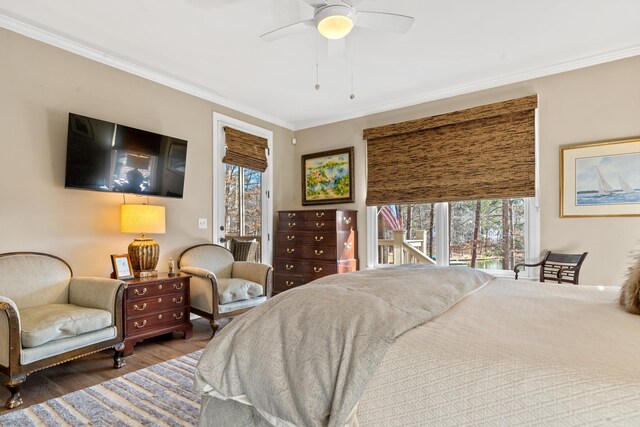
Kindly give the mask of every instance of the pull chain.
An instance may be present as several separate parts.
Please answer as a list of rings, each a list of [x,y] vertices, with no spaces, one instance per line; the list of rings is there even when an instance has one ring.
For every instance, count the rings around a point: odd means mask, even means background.
[[[349,36],[351,60],[351,93],[349,97],[352,100],[356,99],[355,98],[354,87],[354,65],[355,59],[354,61],[355,55],[355,39],[353,34]]]
[[[315,89],[317,92],[320,88],[319,79],[319,34],[316,34],[316,82]]]

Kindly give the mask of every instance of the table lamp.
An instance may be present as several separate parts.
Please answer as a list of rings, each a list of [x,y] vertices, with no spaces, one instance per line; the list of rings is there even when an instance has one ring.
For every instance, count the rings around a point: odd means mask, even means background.
[[[135,238],[128,248],[128,252],[132,265],[135,277],[146,277],[157,276],[156,266],[159,258],[159,245],[151,238],[145,237],[145,234],[165,234],[165,207],[143,204],[123,204],[121,207],[121,232],[126,233],[141,233],[141,238]]]

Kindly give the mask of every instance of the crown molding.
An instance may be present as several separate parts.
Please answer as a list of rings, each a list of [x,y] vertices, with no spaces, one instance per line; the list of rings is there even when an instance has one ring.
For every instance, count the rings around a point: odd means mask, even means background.
[[[440,90],[422,94],[387,103],[380,103],[370,108],[347,114],[328,117],[318,120],[296,121],[294,126],[296,131],[362,117],[439,100],[472,93],[516,83],[520,83],[535,79],[562,73],[640,55],[640,45],[632,45],[632,46],[614,51],[596,54],[516,73],[507,74],[495,78],[453,86]]]
[[[295,130],[294,124],[244,105],[234,102],[215,93],[210,90],[176,77],[120,57],[116,54],[104,50],[97,47],[82,43],[29,22],[9,16],[4,11],[0,11],[0,26],[11,31],[81,56],[174,89],[179,91],[217,104],[236,111],[290,130]]]

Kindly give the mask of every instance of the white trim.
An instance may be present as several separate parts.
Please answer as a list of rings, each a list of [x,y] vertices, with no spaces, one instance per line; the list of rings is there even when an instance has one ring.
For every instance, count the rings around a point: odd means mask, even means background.
[[[377,268],[377,262],[378,235],[377,230],[377,207],[373,206],[367,206],[365,211],[366,217],[366,239],[367,243],[366,252],[366,268]]]
[[[216,185],[224,182],[224,168],[220,167],[225,150],[223,126],[227,126],[267,139],[268,143],[268,169],[262,174],[263,186],[263,199],[267,203],[263,202],[262,217],[263,231],[262,229],[263,240],[261,245],[263,262],[271,264],[274,234],[273,233],[273,194],[272,190],[273,184],[273,162],[272,158],[273,148],[273,131],[218,113],[213,112],[213,157],[212,162],[213,174],[213,191],[212,212],[213,216],[212,227],[212,241],[217,244],[220,240],[220,226],[225,224],[225,214],[224,203],[218,203],[223,198],[224,185]]]
[[[472,93],[494,88],[579,69],[640,55],[640,43],[628,47],[609,52],[592,55],[520,72],[512,73],[489,79],[461,84],[438,90],[409,97],[391,102],[382,102],[377,104],[369,103],[369,108],[346,114],[327,117],[316,120],[304,120],[294,122],[296,131],[333,123],[362,117],[439,100]]]
[[[449,265],[450,260],[449,249],[449,204],[445,202],[435,204],[435,242],[436,250],[435,252],[437,265],[445,266]]]
[[[0,26],[28,37],[144,78],[177,90],[274,124],[290,130],[296,131],[411,106],[525,81],[640,55],[640,43],[612,51],[578,58],[521,72],[517,72],[489,79],[457,85],[439,90],[397,100],[375,104],[371,107],[351,113],[316,119],[290,122],[220,96],[212,90],[141,64],[136,63],[132,60],[119,57],[116,53],[75,40],[66,35],[57,34],[53,30],[42,28],[35,24],[11,16],[3,11],[0,15]]]
[[[25,36],[65,50],[78,55],[160,84],[234,110],[294,131],[294,124],[245,105],[232,101],[217,94],[212,90],[185,80],[177,76],[173,76],[159,70],[155,70],[148,66],[121,57],[117,54],[87,43],[74,40],[68,36],[59,34],[49,29],[45,29],[33,24],[12,17],[3,12],[0,16],[0,26]]]

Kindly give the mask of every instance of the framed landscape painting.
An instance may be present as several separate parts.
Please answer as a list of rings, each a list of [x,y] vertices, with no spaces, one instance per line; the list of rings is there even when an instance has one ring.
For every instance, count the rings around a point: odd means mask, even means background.
[[[347,148],[302,155],[302,205],[312,205],[336,203],[354,203],[353,184],[353,155],[354,147]]]
[[[610,141],[585,145],[561,147],[561,188],[560,217],[624,216],[640,216],[640,138],[630,140]]]

